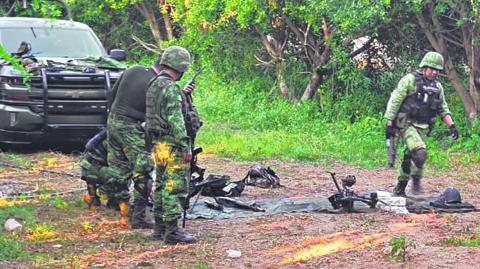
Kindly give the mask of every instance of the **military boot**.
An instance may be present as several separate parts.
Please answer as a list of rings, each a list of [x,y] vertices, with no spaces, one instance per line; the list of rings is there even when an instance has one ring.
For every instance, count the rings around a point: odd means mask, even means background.
[[[145,217],[146,217],[145,213],[147,202],[143,199],[135,199],[133,207],[133,211],[130,219],[130,225],[132,229],[153,229],[154,227],[154,222],[148,222]]]
[[[406,196],[405,190],[407,186],[408,182],[409,181],[398,181],[397,185],[396,186],[393,191],[393,195],[396,196]]]
[[[171,221],[165,222],[165,230],[164,243],[166,244],[187,243],[193,243],[197,241],[197,239],[193,236],[183,231],[178,227],[178,223],[177,220],[175,220]]]
[[[423,193],[421,185],[421,177],[419,176],[412,176],[412,188],[411,190],[413,195],[419,195]]]
[[[155,240],[162,240],[164,239],[165,231],[165,223],[164,223],[162,218],[160,217],[155,217],[155,222],[152,235],[152,239]]]
[[[87,187],[88,195],[92,198],[91,203],[94,206],[100,206],[101,204],[100,199],[97,195],[96,189],[97,189],[95,184],[89,183],[88,182]]]

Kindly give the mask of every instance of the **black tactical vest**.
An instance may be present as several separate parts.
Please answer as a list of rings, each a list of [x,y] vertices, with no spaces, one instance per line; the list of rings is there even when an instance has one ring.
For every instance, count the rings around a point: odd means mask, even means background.
[[[425,80],[420,70],[416,70],[412,72],[415,78],[415,83],[416,91],[412,94],[406,97],[401,106],[399,112],[406,113],[408,118],[422,123],[431,123],[437,114],[438,115],[441,109],[443,100],[441,98],[438,86],[439,83],[437,79],[430,81]]]

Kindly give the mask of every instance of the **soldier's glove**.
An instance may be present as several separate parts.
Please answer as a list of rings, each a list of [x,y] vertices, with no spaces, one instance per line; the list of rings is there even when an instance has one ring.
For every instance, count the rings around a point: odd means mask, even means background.
[[[449,131],[450,129],[451,136],[453,140],[457,140],[459,135],[458,131],[453,123],[450,127],[449,125]]]
[[[387,126],[385,132],[385,138],[387,139],[391,138],[395,136],[395,131],[393,126]]]

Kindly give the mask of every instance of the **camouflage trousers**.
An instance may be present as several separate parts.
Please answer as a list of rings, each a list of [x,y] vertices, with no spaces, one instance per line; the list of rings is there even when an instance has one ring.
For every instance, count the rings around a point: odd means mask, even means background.
[[[128,188],[132,181],[134,182],[134,199],[146,199],[147,185],[147,173],[151,170],[148,155],[145,151],[145,146],[144,133],[139,122],[130,122],[114,118],[110,114],[107,126],[108,130],[107,134],[108,140],[108,162],[110,170],[114,177],[120,185],[124,186],[124,189],[120,195],[119,199],[126,201],[130,199]]]
[[[190,161],[183,161],[183,152],[180,152],[167,143],[158,140],[154,141],[151,156],[152,160],[154,164],[156,177],[154,183],[153,206],[154,216],[161,218],[165,221],[171,221],[176,219],[180,216],[186,199],[188,195],[188,189],[190,178]]]
[[[97,187],[98,195],[100,196],[103,194],[109,197],[113,198],[117,197],[117,193],[119,188],[116,184],[109,184],[107,183],[112,176],[109,167],[94,163],[89,162],[86,158],[82,157],[78,163],[81,169],[81,179],[85,181],[88,184],[93,184]]]
[[[416,127],[410,124],[404,128],[400,129],[400,137],[403,141],[405,145],[404,155],[402,164],[398,170],[398,181],[408,181],[410,176],[423,177],[423,167],[417,167],[413,161],[411,156],[413,156],[417,150],[422,149],[426,149],[426,145],[424,141],[423,141],[428,131],[428,129]],[[407,166],[410,169],[406,169]]]

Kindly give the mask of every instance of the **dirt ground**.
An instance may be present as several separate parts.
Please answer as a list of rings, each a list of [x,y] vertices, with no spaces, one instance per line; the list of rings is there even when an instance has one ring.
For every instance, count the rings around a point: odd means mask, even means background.
[[[0,261],[0,268],[233,268],[477,268],[480,263],[480,248],[458,246],[447,238],[474,239],[480,226],[480,212],[457,214],[412,214],[401,216],[385,212],[329,214],[325,213],[285,213],[267,216],[219,220],[187,220],[187,231],[201,239],[197,243],[188,245],[164,246],[161,241],[150,241],[150,230],[133,230],[117,226],[118,214],[110,209],[98,208],[96,212],[89,212],[85,205],[78,202],[82,192],[64,196],[69,205],[61,209],[40,201],[37,205],[37,221],[51,224],[54,236],[45,240],[29,241],[25,249],[48,258],[36,261],[26,258],[15,261]],[[358,182],[353,188],[357,193],[379,190],[390,191],[395,184],[396,170],[386,168],[370,170],[338,163],[327,166],[270,160],[259,163],[273,167],[279,176],[284,187],[276,189],[264,189],[248,186],[242,194],[243,198],[253,199],[281,197],[327,197],[331,195],[334,187],[327,171],[334,171],[340,176],[355,174]],[[19,169],[4,167],[0,175],[0,187],[5,191],[8,185],[14,184],[23,191],[65,191],[83,187],[83,183],[79,178],[44,172],[48,170],[79,174],[78,168],[72,165],[79,155],[48,152],[24,153],[23,158],[32,161],[35,165],[29,169]],[[450,173],[437,173],[429,170],[423,182],[425,195],[433,196],[447,186],[453,186],[460,190],[463,200],[480,208],[480,165],[454,167]],[[229,175],[233,179],[242,179],[253,162],[239,162],[211,155],[203,155],[199,161],[209,174]],[[392,260],[390,239],[405,235],[404,254]],[[27,241],[27,231],[19,232],[19,241]],[[240,251],[240,257],[229,257],[228,250]]]

